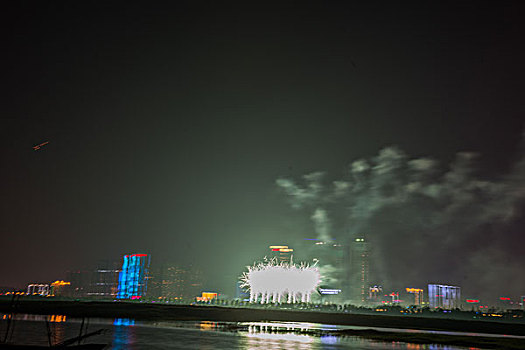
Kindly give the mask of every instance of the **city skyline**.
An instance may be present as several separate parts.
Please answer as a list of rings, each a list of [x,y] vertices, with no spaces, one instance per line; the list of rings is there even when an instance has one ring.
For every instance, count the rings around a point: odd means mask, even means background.
[[[349,245],[343,245],[333,241],[325,242],[315,239],[304,239],[313,245],[302,245],[302,259],[294,259],[292,255],[287,255],[294,250],[286,245],[270,246],[270,254],[284,250],[284,260],[279,254],[266,256],[255,260],[234,283],[246,293],[244,299],[239,297],[239,290],[233,295],[229,295],[220,290],[210,291],[202,281],[202,272],[190,265],[184,265],[163,261],[154,262],[151,266],[151,255],[142,253],[128,253],[121,257],[120,261],[112,259],[97,262],[96,268],[82,271],[67,271],[66,280],[58,280],[51,282],[40,281],[27,283],[27,292],[22,289],[1,289],[0,295],[23,294],[31,296],[38,296],[95,300],[130,300],[157,301],[180,304],[205,301],[203,296],[213,294],[225,302],[276,303],[295,303],[305,302],[310,303],[350,305],[372,308],[380,306],[400,306],[404,307],[458,309],[466,311],[487,308],[502,310],[524,309],[523,297],[502,292],[498,298],[482,296],[482,291],[467,290],[465,297],[460,291],[462,286],[453,286],[428,282],[428,289],[409,287],[397,289],[390,285],[373,285],[369,283],[368,258],[369,247],[364,238],[354,238]],[[287,280],[278,281],[282,273],[305,268],[315,270],[319,279],[314,289],[310,289],[307,294],[299,292],[294,297],[285,289],[279,294],[269,294],[261,289],[261,281],[267,290],[273,290]],[[275,277],[267,276],[257,283],[258,287],[250,294],[252,287],[249,276],[253,272],[264,270],[275,267]],[[340,253],[347,250],[349,254],[343,257]]]

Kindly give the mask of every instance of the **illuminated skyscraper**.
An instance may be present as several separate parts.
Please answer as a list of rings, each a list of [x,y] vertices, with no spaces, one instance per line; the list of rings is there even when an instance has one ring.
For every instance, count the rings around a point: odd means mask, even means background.
[[[454,286],[443,285],[435,284],[429,284],[428,286],[429,304],[430,308],[434,308],[453,309],[460,307],[460,302],[461,296],[460,287]]]
[[[117,296],[118,299],[140,299],[146,295],[147,287],[147,281],[150,261],[150,257],[146,254],[134,254],[130,255],[124,255],[122,269],[119,275],[118,293]]]
[[[271,245],[273,246],[269,246],[270,250],[270,258],[276,258],[278,262],[286,263],[289,264],[292,262],[293,250],[293,249],[285,245]]]
[[[347,282],[348,284],[346,289],[349,293],[347,295],[351,302],[362,303],[366,302],[369,292],[369,248],[364,236],[362,235],[357,236],[350,242],[348,251],[347,272]]]
[[[414,295],[414,304],[412,305],[418,306],[422,306],[423,302],[423,296],[424,290],[419,288],[406,288],[406,292]]]

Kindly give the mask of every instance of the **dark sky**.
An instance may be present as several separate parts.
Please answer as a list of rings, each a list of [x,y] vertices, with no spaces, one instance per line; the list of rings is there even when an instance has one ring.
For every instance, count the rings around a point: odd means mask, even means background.
[[[447,167],[459,151],[478,151],[481,178],[494,179],[508,173],[518,158],[525,109],[523,23],[524,11],[520,1],[464,1],[404,4],[369,1],[365,6],[348,2],[290,2],[275,7],[263,2],[247,5],[176,1],[168,5],[65,1],[19,2],[2,9],[2,39],[1,168],[0,176],[2,205],[0,226],[1,244],[0,285],[24,286],[28,282],[62,279],[66,270],[87,267],[102,259],[117,259],[126,252],[148,252],[156,260],[177,261],[202,267],[207,277],[207,287],[232,293],[236,278],[244,266],[265,255],[268,244],[289,244],[316,235],[309,213],[293,209],[276,183],[276,178],[297,178],[314,171],[325,171],[329,179],[342,178],[353,160],[374,157],[384,147],[395,145],[412,157],[432,157]],[[513,218],[505,222],[507,244],[498,246],[498,252],[511,260],[521,259],[525,210],[518,202]],[[470,253],[478,248],[466,241],[461,248]],[[36,152],[31,147],[45,141],[50,142]],[[407,283],[429,283],[417,277]],[[423,274],[433,280],[431,270]],[[516,275],[522,286],[524,275]]]

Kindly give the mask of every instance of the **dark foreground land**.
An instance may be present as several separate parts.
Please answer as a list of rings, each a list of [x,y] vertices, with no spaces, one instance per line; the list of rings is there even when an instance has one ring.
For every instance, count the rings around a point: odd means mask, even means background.
[[[73,317],[130,318],[137,320],[160,321],[206,321],[229,322],[249,322],[270,321],[301,322],[372,327],[429,330],[525,336],[525,324],[514,322],[498,322],[479,320],[468,320],[410,316],[371,315],[350,313],[334,313],[313,311],[222,307],[214,306],[174,305],[128,302],[33,300],[19,300],[14,310],[10,299],[0,300],[0,312],[8,313],[51,314]],[[498,338],[475,336],[447,335],[428,333],[414,333],[382,332],[371,330],[340,330],[328,332],[333,335],[350,336],[361,336],[376,340],[418,343],[433,343],[499,349],[525,349],[525,339]],[[313,334],[318,331],[306,331]]]

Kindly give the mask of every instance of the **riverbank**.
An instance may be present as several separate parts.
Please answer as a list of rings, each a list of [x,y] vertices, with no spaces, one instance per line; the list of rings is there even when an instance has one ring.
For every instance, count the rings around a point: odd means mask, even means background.
[[[137,320],[158,322],[167,321],[195,321],[232,322],[223,326],[223,330],[237,332],[247,331],[247,325],[238,322],[265,322],[270,321],[315,323],[352,326],[390,328],[435,331],[476,333],[477,334],[446,334],[414,331],[402,332],[394,330],[352,329],[323,330],[310,328],[290,330],[272,326],[270,333],[295,333],[316,336],[360,337],[375,341],[412,343],[417,344],[436,344],[493,349],[525,350],[525,339],[505,337],[488,337],[479,333],[525,336],[525,323],[496,322],[480,320],[464,320],[407,316],[368,315],[345,313],[317,312],[313,311],[248,308],[237,308],[213,306],[175,305],[153,303],[101,301],[20,300],[14,310],[9,299],[0,300],[0,312],[7,313],[65,315],[69,317],[114,318],[127,318]]]
[[[364,314],[294,310],[247,308],[239,308],[212,306],[180,305],[115,301],[64,301],[48,299],[44,300],[21,300],[16,303],[15,313],[67,315],[71,317],[130,318],[137,320],[166,321],[196,321],[241,322],[279,321],[288,322],[304,322],[354,326],[429,330],[513,335],[525,336],[525,324],[514,322],[499,322],[480,320],[470,320],[412,316],[370,315]],[[0,302],[0,312],[9,313],[13,312],[11,300],[3,298]]]

